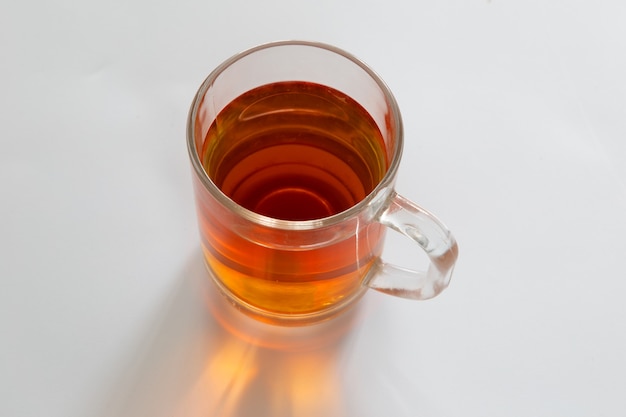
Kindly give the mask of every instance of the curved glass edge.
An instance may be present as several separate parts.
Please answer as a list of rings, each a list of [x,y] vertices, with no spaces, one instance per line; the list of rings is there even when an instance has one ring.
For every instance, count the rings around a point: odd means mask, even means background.
[[[275,229],[288,230],[312,230],[334,225],[358,216],[369,207],[379,207],[372,203],[383,194],[390,194],[397,172],[403,149],[403,128],[401,116],[397,102],[391,91],[384,81],[366,64],[351,54],[337,47],[324,43],[308,41],[290,40],[292,41],[279,41],[262,44],[239,53],[226,60],[211,72],[201,85],[192,102],[187,121],[187,146],[190,159],[195,172],[202,184],[222,205],[250,222]],[[305,46],[323,49],[342,56],[355,64],[365,71],[376,83],[384,94],[392,114],[395,125],[395,137],[396,143],[394,155],[391,159],[389,167],[384,177],[371,193],[358,203],[347,210],[325,218],[302,221],[276,219],[256,213],[239,205],[222,192],[209,178],[201,162],[195,142],[195,123],[199,106],[206,92],[221,73],[234,63],[255,52],[270,48],[282,46]]]

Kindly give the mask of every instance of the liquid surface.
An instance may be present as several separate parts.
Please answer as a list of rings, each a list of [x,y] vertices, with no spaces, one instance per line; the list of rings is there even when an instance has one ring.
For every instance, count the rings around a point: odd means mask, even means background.
[[[370,115],[348,96],[328,87],[304,82],[283,82],[263,86],[247,92],[229,104],[218,116],[208,132],[202,154],[203,165],[212,181],[230,198],[247,209],[269,217],[288,220],[306,220],[324,218],[341,212],[356,204],[371,192],[384,176],[388,164],[381,133]]]

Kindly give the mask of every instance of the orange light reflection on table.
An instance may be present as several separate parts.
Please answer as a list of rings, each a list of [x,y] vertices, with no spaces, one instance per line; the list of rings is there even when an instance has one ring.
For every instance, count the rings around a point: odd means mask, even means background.
[[[224,330],[219,340],[215,340],[197,380],[183,399],[175,415],[181,417],[206,416],[239,417],[245,416],[300,417],[327,415],[340,416],[345,414],[342,389],[337,369],[337,352],[357,316],[356,308],[331,321],[307,327],[280,327],[258,322],[238,311],[223,298],[209,281],[206,293],[206,304],[214,318]]]

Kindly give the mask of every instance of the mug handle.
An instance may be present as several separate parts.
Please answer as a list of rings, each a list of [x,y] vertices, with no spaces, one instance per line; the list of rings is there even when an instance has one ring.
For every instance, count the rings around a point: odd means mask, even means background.
[[[366,282],[368,287],[384,293],[410,299],[423,300],[435,297],[448,286],[458,254],[458,247],[456,241],[449,230],[433,215],[395,192],[389,198],[389,204],[379,215],[378,222],[408,237],[419,245],[427,255],[430,261],[427,271],[416,271],[389,264],[379,259],[370,272],[370,276]]]

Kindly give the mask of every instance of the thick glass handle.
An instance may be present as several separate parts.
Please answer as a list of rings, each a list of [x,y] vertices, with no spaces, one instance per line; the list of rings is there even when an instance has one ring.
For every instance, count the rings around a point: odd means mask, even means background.
[[[436,296],[448,286],[458,254],[458,246],[450,231],[433,215],[401,196],[394,192],[390,197],[390,202],[386,209],[380,214],[378,221],[382,224],[408,237],[419,245],[429,258],[430,264],[427,271],[416,271],[385,263],[382,259],[372,269],[366,285],[381,292],[405,298],[420,300],[430,299]]]

